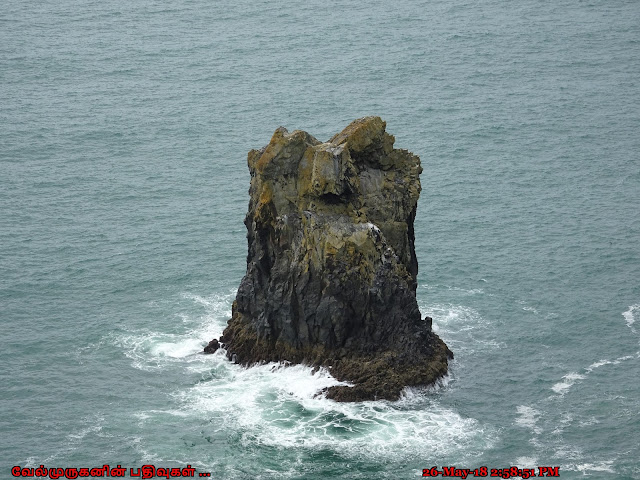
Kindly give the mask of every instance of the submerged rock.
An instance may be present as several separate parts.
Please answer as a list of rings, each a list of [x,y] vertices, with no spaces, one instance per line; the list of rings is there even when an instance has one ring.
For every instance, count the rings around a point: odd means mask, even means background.
[[[212,339],[204,349],[204,353],[211,354],[216,352],[220,347],[219,341],[216,339]]]
[[[418,268],[414,245],[414,220],[421,187],[418,175],[422,172],[419,158],[410,152],[393,148],[395,138],[385,132],[386,124],[378,117],[367,117],[355,121],[324,144],[304,131],[289,132],[280,126],[266,147],[248,152],[248,161],[251,177],[249,209],[245,221],[248,232],[247,272],[241,282],[232,309],[232,317],[220,340],[230,358],[243,365],[272,361],[283,361],[328,367],[335,378],[349,382],[354,386],[333,386],[326,391],[327,397],[342,401],[397,399],[405,386],[430,384],[446,373],[451,351],[431,329],[431,318],[422,319],[416,300],[416,279]]]

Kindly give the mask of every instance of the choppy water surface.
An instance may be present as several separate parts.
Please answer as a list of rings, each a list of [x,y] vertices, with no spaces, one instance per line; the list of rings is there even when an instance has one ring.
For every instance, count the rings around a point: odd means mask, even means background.
[[[199,0],[120,2],[7,0],[0,7],[0,377],[0,476],[9,478],[11,466],[191,465],[218,478],[414,478],[430,466],[454,465],[461,468],[559,466],[562,478],[640,478],[640,103],[640,4],[634,1],[401,2],[204,2]],[[359,116],[381,115],[401,146],[421,156],[425,170],[416,226],[420,307],[456,355],[449,377],[433,388],[408,390],[401,401],[339,404],[314,395],[335,382],[326,371],[268,365],[246,370],[198,351],[224,328],[246,261],[244,217],[248,200],[247,150],[265,145],[278,125],[304,129],[324,140]]]

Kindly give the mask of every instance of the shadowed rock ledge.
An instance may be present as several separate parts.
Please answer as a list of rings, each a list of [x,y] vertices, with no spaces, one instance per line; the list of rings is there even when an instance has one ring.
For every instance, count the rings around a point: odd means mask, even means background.
[[[452,354],[444,343],[431,329],[431,318],[422,319],[416,300],[416,279],[418,268],[414,245],[414,220],[421,187],[419,178],[422,168],[418,157],[407,151],[392,148],[395,138],[385,132],[386,123],[378,117],[366,117],[355,121],[324,144],[304,131],[289,132],[280,126],[266,147],[248,152],[248,163],[251,175],[249,208],[245,221],[249,246],[246,274],[241,282],[232,309],[232,317],[220,340],[215,339],[204,349],[208,354],[223,346],[229,358],[245,366],[273,360],[327,367],[336,379],[349,382],[354,386],[333,386],[326,391],[327,397],[340,401],[397,399],[405,386],[430,384],[447,373],[447,363]]]

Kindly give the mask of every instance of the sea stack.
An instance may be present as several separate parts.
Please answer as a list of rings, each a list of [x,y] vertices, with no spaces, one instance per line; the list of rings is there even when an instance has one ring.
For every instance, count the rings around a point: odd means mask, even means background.
[[[241,282],[232,309],[232,317],[218,342],[215,338],[204,351],[213,352],[221,345],[237,363],[247,366],[262,362],[281,361],[327,367],[334,377],[354,386],[333,386],[324,393],[336,401],[396,400],[405,386],[428,385],[447,373],[447,365],[452,353],[431,328],[431,318],[421,316],[416,299],[418,265],[414,245],[414,222],[420,190],[420,158],[408,151],[393,148],[395,137],[385,132],[386,123],[378,117],[365,117],[355,121],[325,143],[303,131],[278,128],[266,147],[248,152],[248,164],[251,175],[249,207],[245,222],[248,232],[247,272]]]

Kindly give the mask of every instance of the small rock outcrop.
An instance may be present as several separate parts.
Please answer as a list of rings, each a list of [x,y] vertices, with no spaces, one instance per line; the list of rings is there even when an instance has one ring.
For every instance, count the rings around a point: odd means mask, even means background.
[[[385,132],[386,124],[378,117],[367,117],[355,121],[324,144],[304,131],[289,132],[280,126],[266,147],[248,152],[248,161],[251,177],[249,209],[245,221],[248,232],[247,272],[241,282],[232,309],[232,317],[218,342],[214,339],[206,348],[210,353],[222,345],[239,364],[250,365],[260,362],[281,361],[327,367],[334,377],[354,386],[333,386],[326,391],[327,397],[340,401],[397,399],[405,386],[430,384],[446,373],[451,351],[431,329],[431,319],[421,317],[416,298],[418,265],[414,245],[414,219],[421,189],[419,175],[422,171],[419,158],[410,152],[393,148],[395,137]]]

